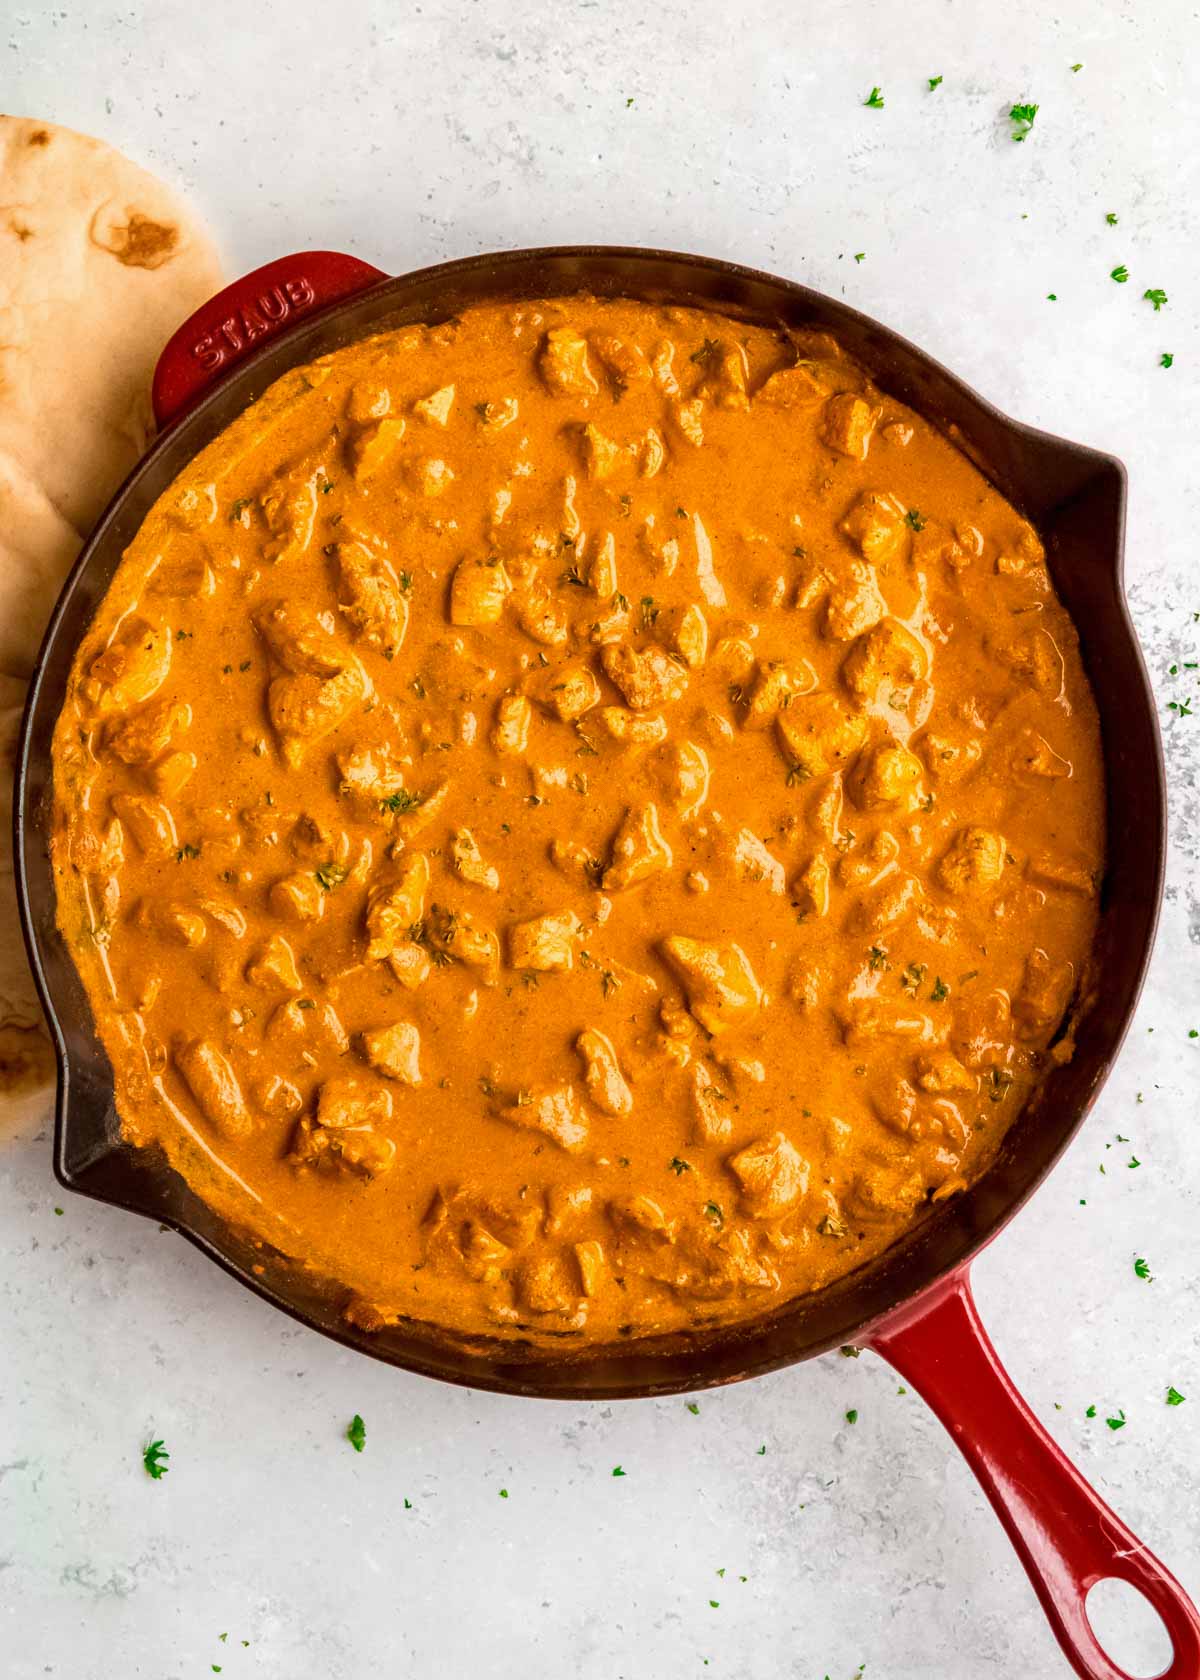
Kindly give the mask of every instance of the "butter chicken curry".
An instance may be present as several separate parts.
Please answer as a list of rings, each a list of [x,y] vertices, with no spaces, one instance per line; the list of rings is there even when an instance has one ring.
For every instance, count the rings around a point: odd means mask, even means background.
[[[979,1173],[1051,1062],[1070,1054],[1069,1019],[1096,926],[1105,819],[1097,718],[1070,621],[1053,593],[1038,536],[947,438],[883,392],[823,334],[774,331],[695,310],[580,297],[477,307],[444,324],[388,332],[292,371],[200,454],[158,502],[130,547],[76,661],[54,748],[59,921],[88,989],[128,1138],[159,1145],[210,1204],[345,1291],[349,1316],[368,1327],[404,1318],[456,1331],[595,1342],[751,1316],[857,1267]]]

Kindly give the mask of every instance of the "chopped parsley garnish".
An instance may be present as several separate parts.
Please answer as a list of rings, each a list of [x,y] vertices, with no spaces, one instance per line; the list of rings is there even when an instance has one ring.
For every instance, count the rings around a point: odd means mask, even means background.
[[[499,1497],[503,1499],[508,1499],[509,1493],[506,1488],[501,1488],[499,1491]]]
[[[1110,278],[1118,284],[1123,284],[1127,282],[1129,277],[1127,268],[1123,263],[1114,268],[1110,273]]]
[[[884,108],[884,99],[880,88],[876,86],[871,89],[870,93],[863,102],[865,107],[873,109],[880,109]]]
[[[359,1414],[355,1414],[352,1419],[346,1431],[346,1438],[358,1454],[364,1450],[366,1437],[364,1421]]]
[[[1010,1070],[1003,1068],[993,1068],[990,1072],[989,1081],[990,1087],[988,1092],[989,1100],[995,1103],[1001,1102],[1014,1082],[1014,1076]]]
[[[1185,701],[1181,702],[1172,701],[1167,703],[1167,709],[1171,710],[1177,714],[1181,718],[1193,715],[1192,709],[1189,703]]]
[[[847,1234],[848,1227],[841,1219],[827,1213],[821,1217],[816,1227],[819,1234],[839,1238]]]
[[[700,1408],[697,1402],[687,1402],[685,1406],[686,1410],[693,1415],[699,1415]]]
[[[243,522],[244,511],[251,505],[253,498],[245,497],[236,499],[232,505],[229,517],[231,522]]]
[[[858,1418],[858,1410],[853,1408],[845,1411],[845,1419],[847,1423],[852,1425],[856,1423]]]
[[[1086,1410],[1085,1416],[1090,1419],[1094,1418],[1097,1414],[1097,1408],[1093,1403]]]
[[[641,615],[641,626],[643,630],[649,629],[658,619],[660,610],[652,596],[643,596],[640,601]]]
[[[1165,1398],[1165,1401],[1168,1406],[1177,1406],[1184,1403],[1186,1397],[1172,1385],[1168,1385]]]
[[[941,85],[944,79],[942,75],[928,77],[928,87],[930,91],[934,91],[937,87]]]
[[[611,1473],[613,1478],[621,1478],[625,1477],[626,1473],[621,1465],[618,1465],[613,1468]]]
[[[873,971],[886,970],[889,965],[887,959],[887,950],[879,946],[872,946],[869,950],[868,956],[869,968]]]
[[[1140,1257],[1135,1259],[1133,1268],[1136,1276],[1140,1279],[1148,1281],[1153,1281],[1147,1260]]]
[[[160,1439],[148,1443],[143,1451],[143,1462],[146,1473],[154,1480],[159,1480],[167,1473],[169,1468],[165,1462],[171,1455],[164,1447],[164,1442]]]
[[[1115,1431],[1124,1427],[1127,1421],[1123,1410],[1119,1408],[1116,1417],[1109,1417],[1105,1419],[1106,1425],[1110,1430]]]
[[[692,1170],[690,1163],[675,1155],[668,1164],[670,1169],[679,1177],[683,1172]]]
[[[1174,357],[1173,353],[1163,352],[1160,358],[1160,366],[1167,369],[1173,365]]]
[[[939,975],[935,980],[935,984],[930,994],[930,1001],[936,1003],[943,1002],[949,994],[949,988],[943,981]]]
[[[1143,298],[1151,302],[1156,313],[1168,303],[1167,293],[1160,288],[1149,288],[1143,294]]]
[[[411,591],[413,580],[412,573],[402,570],[399,574],[399,581],[402,592],[407,594]]]
[[[785,785],[789,787],[795,786],[807,781],[811,778],[811,772],[808,767],[794,760],[788,767],[785,777]]]
[[[709,1200],[704,1205],[702,1210],[707,1218],[718,1227],[722,1226],[724,1221],[723,1209],[716,1202]]]
[[[176,855],[177,863],[187,859],[194,859],[200,857],[200,848],[190,843],[185,843],[182,847],[177,850]]]
[[[1118,225],[1118,218],[1116,214],[1112,212],[1107,212],[1105,218],[1106,224],[1110,226],[1114,226]]]
[[[857,264],[861,264],[865,259],[866,252],[858,252],[854,254],[854,260]]]
[[[1011,109],[1009,115],[1014,127],[1011,137],[1015,142],[1024,141],[1031,130],[1040,107],[1035,103],[1017,103]]]
[[[1071,65],[1070,68],[1073,73],[1079,72],[1083,67],[1082,61]]]
[[[329,861],[315,871],[315,877],[321,887],[326,891],[331,891],[345,882],[349,873],[348,869],[343,865],[334,861]]]
[[[402,814],[410,811],[422,803],[424,795],[400,788],[380,801],[381,809],[387,811]]]
[[[906,523],[915,533],[923,530],[926,522],[924,517],[918,509],[910,508],[905,515]]]

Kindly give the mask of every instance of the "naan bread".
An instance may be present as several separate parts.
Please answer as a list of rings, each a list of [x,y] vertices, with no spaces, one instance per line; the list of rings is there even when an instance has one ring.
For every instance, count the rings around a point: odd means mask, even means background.
[[[195,215],[172,191],[102,142],[51,124],[0,115],[0,1121],[5,1131],[44,1111],[55,1063],[18,928],[11,846],[12,770],[25,691],[52,605],[87,533],[152,436],[151,381],[158,354],[176,326],[222,285],[215,250]]]

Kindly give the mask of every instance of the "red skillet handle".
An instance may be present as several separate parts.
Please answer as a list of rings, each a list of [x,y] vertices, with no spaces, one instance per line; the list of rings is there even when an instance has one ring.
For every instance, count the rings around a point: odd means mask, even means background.
[[[949,1431],[977,1477],[1014,1544],[1066,1656],[1082,1680],[1132,1680],[1103,1651],[1084,1612],[1086,1594],[1098,1580],[1116,1576],[1137,1588],[1159,1613],[1172,1639],[1174,1658],[1160,1680],[1200,1680],[1200,1617],[1180,1585],[1095,1493],[1034,1416],[1004,1371],[981,1323],[964,1272],[951,1278],[929,1299],[887,1321],[870,1342],[922,1394]]]
[[[335,252],[315,251],[280,258],[231,283],[192,314],[169,340],[158,361],[151,391],[155,416],[160,430],[178,418],[210,387],[267,340],[294,325],[296,321],[386,278],[380,270],[356,258]]]

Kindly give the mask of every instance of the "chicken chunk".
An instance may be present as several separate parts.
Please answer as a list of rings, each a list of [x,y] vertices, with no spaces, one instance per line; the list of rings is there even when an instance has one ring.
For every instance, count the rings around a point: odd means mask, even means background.
[[[756,392],[755,401],[766,406],[785,409],[814,408],[829,397],[831,387],[826,372],[819,363],[808,361],[800,361],[792,366],[779,369],[768,377]]]
[[[386,748],[360,747],[337,755],[336,763],[340,773],[339,792],[358,816],[365,819],[378,818],[390,808],[397,808],[409,801],[406,795],[404,773]]]
[[[365,920],[368,937],[366,960],[373,962],[385,960],[401,945],[411,940],[412,930],[424,916],[425,897],[430,881],[430,868],[427,856],[421,851],[402,858],[394,873],[373,884],[368,894]]]
[[[538,372],[551,394],[588,397],[597,394],[599,387],[589,365],[587,340],[571,327],[557,327],[547,332],[538,357]]]
[[[1043,949],[1035,948],[1026,958],[1022,983],[1012,1002],[1011,1011],[1021,1036],[1027,1038],[1039,1037],[1057,1027],[1069,1003],[1074,983],[1074,966],[1071,962],[1054,963]]]
[[[314,611],[292,600],[276,600],[256,612],[253,620],[276,662],[292,675],[304,674],[323,678],[336,676],[346,668],[348,657],[344,646]]]
[[[330,1130],[384,1124],[392,1118],[393,1100],[390,1092],[376,1081],[354,1076],[348,1076],[325,1081],[319,1089],[316,1116],[318,1124]]]
[[[780,713],[790,707],[796,697],[810,694],[817,686],[817,676],[807,661],[800,659],[759,662],[756,675],[747,697],[741,720],[743,727],[753,730],[763,730],[769,727]]]
[[[912,810],[920,802],[923,778],[923,767],[916,755],[897,742],[885,742],[877,745],[866,754],[851,782],[851,792],[859,808],[866,811],[899,806],[906,810]]]
[[[656,805],[651,803],[629,809],[612,843],[611,860],[602,877],[602,885],[605,892],[625,890],[672,866],[673,855],[660,830]]]
[[[862,561],[851,562],[849,570],[832,584],[827,599],[823,621],[824,634],[835,640],[849,641],[871,630],[887,613],[887,605],[879,589],[874,566]]]
[[[246,965],[245,975],[249,983],[263,990],[281,990],[298,994],[303,988],[292,948],[281,934],[271,934]]]
[[[585,1085],[591,1102],[604,1113],[616,1117],[627,1117],[633,1110],[633,1098],[623,1073],[613,1044],[606,1035],[596,1030],[587,1029],[576,1038],[576,1048],[583,1060]]]
[[[603,649],[601,659],[606,674],[623,695],[628,705],[636,711],[643,712],[679,700],[688,686],[687,668],[657,643],[649,643],[640,650],[628,644],[610,644]]]
[[[174,1054],[175,1064],[203,1115],[220,1137],[230,1139],[244,1136],[251,1130],[252,1120],[236,1075],[229,1061],[212,1043],[202,1039],[194,1039],[177,1045]]]
[[[485,559],[466,557],[459,562],[452,577],[450,595],[450,623],[460,626],[484,626],[498,623],[512,589],[512,582],[502,562],[496,557]]]
[[[271,682],[268,692],[268,712],[289,768],[300,769],[310,748],[345,722],[371,695],[371,683],[356,659],[337,675],[324,679],[307,674],[277,677]]]
[[[851,393],[843,393],[828,398],[822,420],[822,435],[826,443],[838,452],[858,461],[864,461],[867,457],[871,437],[882,413],[881,407],[872,404],[862,397]]]
[[[109,716],[142,704],[151,699],[164,682],[170,670],[173,644],[170,629],[152,624],[142,617],[134,616],[124,621],[105,649],[91,661],[83,688],[84,697],[100,716]]]
[[[802,696],[778,714],[776,721],[777,732],[786,758],[800,780],[828,775],[841,770],[866,741],[867,721],[861,714],[851,712],[835,695],[821,692],[808,696]]]
[[[741,947],[732,941],[706,941],[674,934],[662,941],[660,948],[667,963],[682,981],[690,1011],[706,1030],[714,1035],[752,1020],[758,1012],[762,999],[762,990]]]
[[[500,884],[499,870],[485,862],[477,842],[469,828],[454,829],[451,840],[451,858],[455,872],[461,879],[490,891],[497,891]]]
[[[330,1129],[306,1118],[297,1123],[288,1158],[297,1166],[308,1166],[325,1171],[346,1171],[369,1181],[392,1169],[397,1147],[392,1139],[378,1134],[369,1126]]]
[[[389,562],[359,541],[335,545],[339,579],[339,609],[363,643],[391,659],[402,645],[408,624],[408,604],[396,574]]]
[[[576,663],[559,668],[546,692],[545,704],[550,711],[562,721],[571,722],[585,714],[600,702],[600,688],[597,678],[587,665]]]
[[[793,881],[791,889],[792,900],[799,916],[803,919],[811,917],[819,919],[828,915],[830,900],[831,871],[827,855],[819,850],[808,861]]]
[[[175,854],[179,845],[173,816],[168,807],[160,801],[138,794],[115,793],[112,797],[112,809],[124,828],[131,836],[144,856],[165,859]]]
[[[447,425],[456,396],[456,386],[452,383],[441,387],[424,398],[414,401],[412,405],[413,413],[431,423],[443,428]]]
[[[348,437],[346,447],[347,458],[356,484],[364,485],[394,458],[406,430],[406,422],[402,416],[386,415],[357,426]]]
[[[742,881],[764,884],[771,894],[782,894],[785,886],[785,870],[759,837],[746,827],[741,827],[734,836],[732,843],[732,863],[735,876]]]
[[[374,1069],[385,1077],[410,1086],[420,1086],[421,1076],[419,1065],[420,1035],[418,1027],[411,1022],[397,1022],[388,1026],[364,1032],[362,1036],[363,1048],[368,1062]]]
[[[569,1153],[576,1153],[584,1147],[588,1136],[588,1126],[580,1111],[578,1095],[570,1084],[531,1095],[500,1111],[499,1118],[521,1129],[541,1132]]]
[[[486,986],[496,984],[500,963],[500,941],[494,929],[477,919],[468,911],[433,903],[425,920],[425,934],[430,947],[444,959],[454,960],[480,973]]]
[[[727,1164],[739,1184],[741,1204],[745,1212],[755,1219],[775,1219],[786,1213],[807,1191],[810,1172],[809,1165],[781,1130],[755,1141],[730,1158]]]
[[[495,752],[507,756],[521,756],[527,751],[532,717],[532,708],[529,699],[523,695],[509,695],[501,698],[497,707],[497,720],[491,732],[490,739]]]
[[[704,806],[708,794],[710,775],[708,759],[702,748],[687,740],[663,744],[648,762],[648,774],[664,803],[671,807],[681,820],[688,821],[697,815]]]
[[[582,457],[586,476],[592,480],[607,480],[629,458],[622,447],[589,421],[580,431]]]
[[[109,724],[105,734],[105,744],[110,753],[129,766],[147,766],[161,757],[191,725],[193,709],[186,703],[164,699],[150,701],[135,712]]]
[[[509,930],[509,961],[514,969],[548,972],[573,969],[575,945],[582,928],[578,918],[571,910],[544,915],[515,925]]]
[[[887,561],[902,548],[907,530],[904,505],[894,496],[874,491],[863,491],[839,525],[839,530],[854,543],[865,561],[877,566]]]
[[[665,718],[658,714],[643,714],[620,707],[610,706],[600,708],[597,714],[601,725],[607,735],[617,742],[634,746],[655,745],[664,742],[669,732]]]
[[[841,671],[842,678],[852,695],[862,702],[874,701],[885,687],[908,686],[927,677],[929,669],[929,655],[924,645],[905,624],[894,618],[886,618],[865,635],[856,640],[844,660]]]
[[[938,867],[938,880],[947,891],[957,895],[982,893],[997,885],[1003,873],[1006,856],[1006,842],[1000,833],[979,827],[959,829]]]

